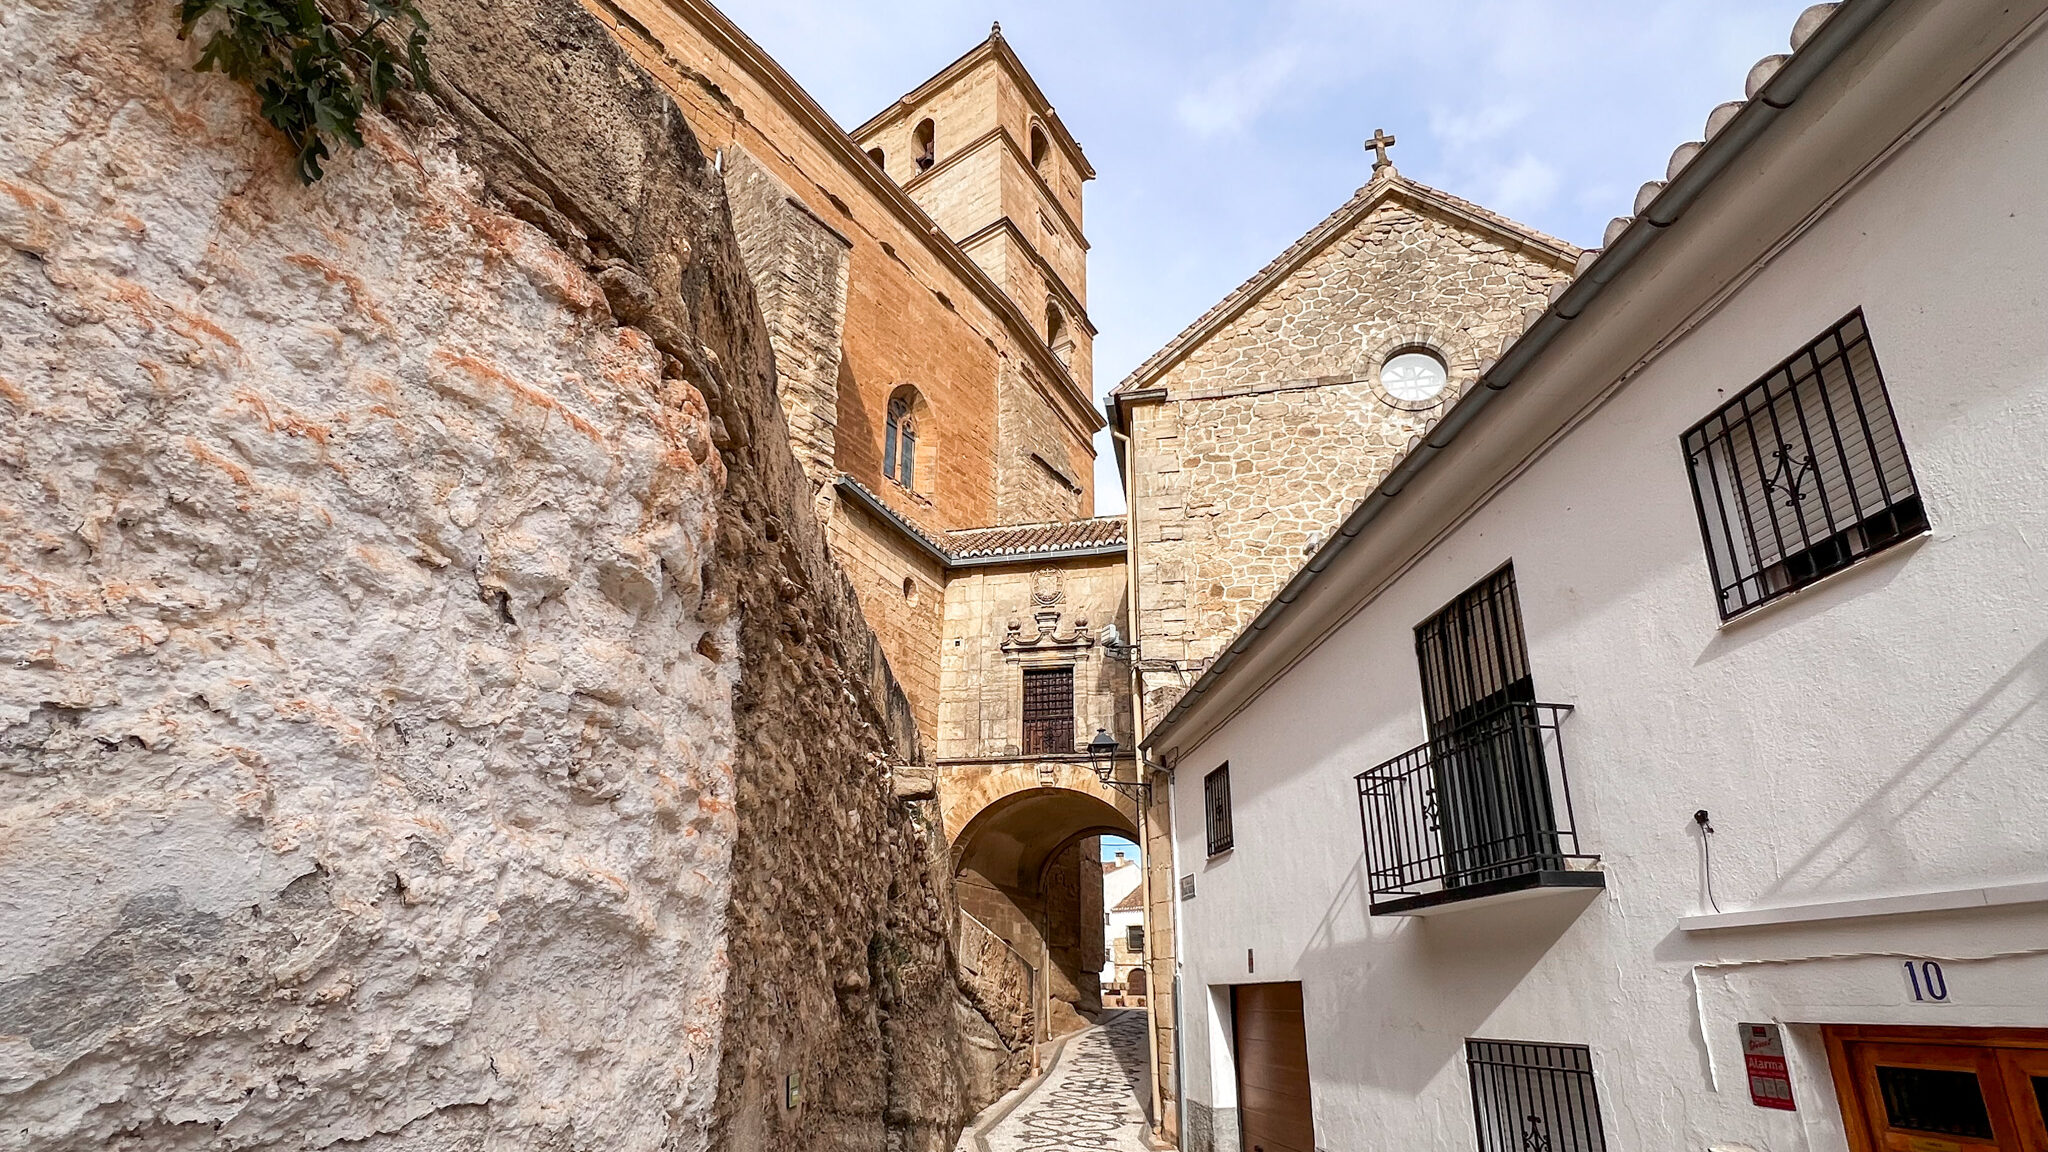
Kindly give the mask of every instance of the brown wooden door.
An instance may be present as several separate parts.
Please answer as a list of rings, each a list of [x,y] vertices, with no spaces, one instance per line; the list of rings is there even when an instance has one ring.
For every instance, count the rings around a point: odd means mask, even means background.
[[[1888,1152],[2020,1152],[2015,1130],[2005,1105],[2001,1071],[1995,1053],[1989,1049],[1911,1044],[1862,1044],[1856,1049],[1857,1087],[1872,1123],[1877,1147]]]
[[[1299,982],[1235,986],[1233,990],[1233,1014],[1243,1152],[1315,1152],[1302,990]]]
[[[1825,1029],[1851,1147],[1858,1152],[2048,1152],[2048,1038],[2048,1034],[2004,1030],[1843,1028]]]
[[[2048,1152],[2048,1049],[2006,1049],[1999,1052],[2001,1068],[2004,1074],[2008,1100],[2026,1152]]]

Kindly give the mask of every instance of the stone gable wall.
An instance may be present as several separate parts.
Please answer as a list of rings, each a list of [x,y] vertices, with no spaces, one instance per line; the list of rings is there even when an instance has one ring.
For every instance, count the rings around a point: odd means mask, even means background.
[[[932,804],[898,801],[890,765],[923,757],[909,709],[826,546],[775,395],[769,342],[736,248],[720,181],[674,107],[581,7],[552,0],[426,0],[440,95],[407,98],[306,189],[246,90],[189,68],[197,53],[158,0],[25,0],[0,12],[0,772],[0,1049],[1,1149],[519,1148],[950,1149],[963,1116],[950,870]],[[804,1083],[801,1105],[783,1106],[789,1074]]]
[[[1514,248],[1447,216],[1396,198],[1383,203],[1161,376],[1168,397],[1132,409],[1140,628],[1147,660],[1180,661],[1183,672],[1154,665],[1144,674],[1148,719],[1153,721],[1304,563],[1308,554],[1379,481],[1410,439],[1441,414],[1448,402],[1477,379],[1481,362],[1566,273],[1552,257]],[[1442,403],[1419,411],[1391,403],[1375,388],[1378,366],[1391,353],[1416,343],[1431,346],[1446,360],[1452,380]]]

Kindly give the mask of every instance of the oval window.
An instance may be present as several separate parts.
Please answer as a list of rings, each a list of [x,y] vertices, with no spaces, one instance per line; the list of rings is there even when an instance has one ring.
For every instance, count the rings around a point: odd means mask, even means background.
[[[1444,362],[1427,351],[1411,350],[1392,356],[1380,370],[1380,386],[1389,398],[1404,404],[1425,404],[1435,401],[1448,385],[1448,374]]]

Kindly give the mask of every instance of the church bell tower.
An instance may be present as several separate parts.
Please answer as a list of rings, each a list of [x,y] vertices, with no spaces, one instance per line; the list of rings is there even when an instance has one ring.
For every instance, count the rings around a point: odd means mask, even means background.
[[[1093,328],[1086,315],[1086,240],[1082,230],[1083,184],[1096,175],[1082,151],[1004,37],[998,23],[983,42],[852,133],[858,145],[1015,301],[1085,393],[1091,391]]]

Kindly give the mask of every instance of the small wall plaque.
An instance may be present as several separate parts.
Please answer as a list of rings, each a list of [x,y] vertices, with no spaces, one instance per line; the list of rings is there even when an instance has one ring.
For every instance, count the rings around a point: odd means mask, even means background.
[[[1758,1107],[1789,1111],[1796,1110],[1781,1036],[1777,1025],[1764,1023],[1742,1023],[1738,1025],[1742,1039],[1746,1070],[1752,1101]]]
[[[799,1106],[802,1100],[802,1078],[800,1073],[790,1073],[785,1077],[784,1094],[784,1105],[786,1109],[793,1110]]]
[[[1181,877],[1179,883],[1179,899],[1186,902],[1194,898],[1196,890],[1196,880],[1194,874],[1188,874]]]

